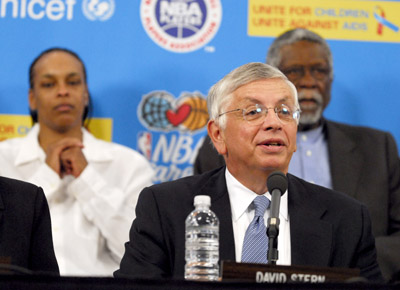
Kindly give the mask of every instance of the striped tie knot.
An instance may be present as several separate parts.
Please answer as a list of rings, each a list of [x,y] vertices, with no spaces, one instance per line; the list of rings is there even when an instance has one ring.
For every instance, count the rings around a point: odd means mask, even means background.
[[[266,197],[263,195],[259,196],[257,196],[253,201],[255,208],[255,216],[264,216],[266,210],[269,206],[270,204],[270,200]]]

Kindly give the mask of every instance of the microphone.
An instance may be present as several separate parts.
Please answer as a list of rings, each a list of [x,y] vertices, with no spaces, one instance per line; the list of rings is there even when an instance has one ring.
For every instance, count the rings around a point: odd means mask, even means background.
[[[286,191],[288,187],[288,183],[287,178],[285,174],[279,171],[275,171],[268,176],[267,183],[268,190],[271,194],[270,215],[267,224],[267,235],[269,239],[269,244],[267,256],[268,264],[272,264],[275,265],[278,258],[277,242],[277,238],[279,233],[279,215],[280,201],[281,197]]]
[[[279,171],[275,171],[268,176],[267,183],[268,190],[271,194],[271,198],[270,213],[271,218],[279,218],[280,199],[281,197],[286,191],[288,187],[288,183],[287,178],[285,174]]]

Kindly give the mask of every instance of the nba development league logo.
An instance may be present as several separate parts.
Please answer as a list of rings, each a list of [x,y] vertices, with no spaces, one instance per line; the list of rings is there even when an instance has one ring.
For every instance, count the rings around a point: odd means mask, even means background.
[[[215,35],[218,30],[222,17],[222,10],[220,0],[142,0],[141,5],[141,18],[144,29],[152,40],[161,47],[170,51],[184,53],[196,50],[208,43]]]
[[[83,0],[82,5],[82,10],[84,14],[88,19],[93,21],[97,20],[104,21],[109,19],[113,14],[115,9],[115,5],[114,0]]]
[[[204,140],[204,136],[196,133],[204,132],[207,123],[209,118],[205,96],[198,92],[184,92],[177,98],[165,91],[153,91],[145,95],[138,106],[137,113],[139,120],[149,131],[143,131],[138,133],[137,138],[137,150],[149,160],[155,169],[156,172],[155,183],[173,180],[193,173],[193,164],[199,148]]]

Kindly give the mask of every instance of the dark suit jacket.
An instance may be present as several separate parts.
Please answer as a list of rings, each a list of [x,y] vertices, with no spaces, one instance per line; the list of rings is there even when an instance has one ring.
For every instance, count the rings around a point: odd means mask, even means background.
[[[331,175],[334,190],[343,192],[364,203],[369,210],[372,222],[372,230],[375,237],[379,264],[385,278],[389,280],[393,273],[400,271],[400,165],[396,143],[391,134],[385,132],[364,127],[352,126],[330,121],[324,120],[324,131],[328,145]],[[201,173],[224,165],[223,157],[218,155],[210,143],[210,139],[207,137],[197,156],[194,167],[195,173]]]
[[[130,240],[126,245],[126,250],[119,269],[115,274],[116,277],[130,276],[137,278],[166,278],[170,277],[183,278],[184,274],[185,236],[185,220],[187,216],[193,209],[194,195],[209,195],[211,199],[211,208],[220,219],[220,260],[235,260],[235,250],[229,197],[226,184],[224,167],[207,173],[145,188],[140,195],[136,210],[137,217],[133,223],[130,233]],[[288,205],[289,209],[291,236],[291,256],[293,265],[311,265],[329,267],[349,267],[361,269],[361,275],[369,279],[379,281],[381,275],[376,259],[376,254],[373,237],[371,232],[369,215],[365,207],[356,201],[340,193],[335,193],[328,189],[308,183],[292,175],[288,175],[289,187]]]
[[[45,196],[42,189],[34,185],[17,180],[0,177],[0,264],[9,264],[33,271],[42,273],[46,272],[58,275],[59,271],[53,247],[49,209]],[[10,270],[11,274],[14,271]]]

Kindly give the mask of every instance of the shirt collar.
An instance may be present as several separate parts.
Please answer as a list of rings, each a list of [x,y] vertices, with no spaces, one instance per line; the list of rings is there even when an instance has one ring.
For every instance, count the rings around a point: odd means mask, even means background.
[[[30,162],[34,160],[45,160],[45,154],[39,144],[38,138],[39,130],[39,125],[35,124],[29,131],[27,135],[22,138],[20,149],[16,157],[15,161],[15,165],[18,166]]]
[[[250,205],[256,196],[258,196],[257,194],[246,187],[237,180],[229,171],[227,167],[226,168],[225,175],[229,197],[231,202],[232,216],[233,221],[237,221],[246,211],[248,211]],[[281,197],[279,214],[280,218],[285,218],[283,219],[288,220],[288,190]],[[269,192],[263,194],[271,201],[271,196]]]
[[[112,149],[109,142],[104,141],[98,139],[89,132],[84,128],[82,128],[83,136],[83,143],[84,145],[83,152],[87,160],[91,162],[109,162],[114,159]]]
[[[30,162],[34,160],[39,160],[44,161],[46,156],[44,150],[40,147],[38,139],[38,135],[40,130],[40,126],[36,123],[29,131],[25,137],[22,137],[21,146],[19,151],[15,160],[15,165],[18,166]],[[84,128],[82,128],[83,138],[83,143],[84,145],[83,152],[85,156],[88,161],[101,162],[108,162],[113,160],[113,156],[110,150],[109,143],[101,140],[97,139]]]
[[[297,133],[298,137],[297,138],[297,142],[302,143],[311,144],[316,143],[319,139],[323,138],[323,126],[320,126],[316,128],[311,130],[305,131],[300,131]]]

